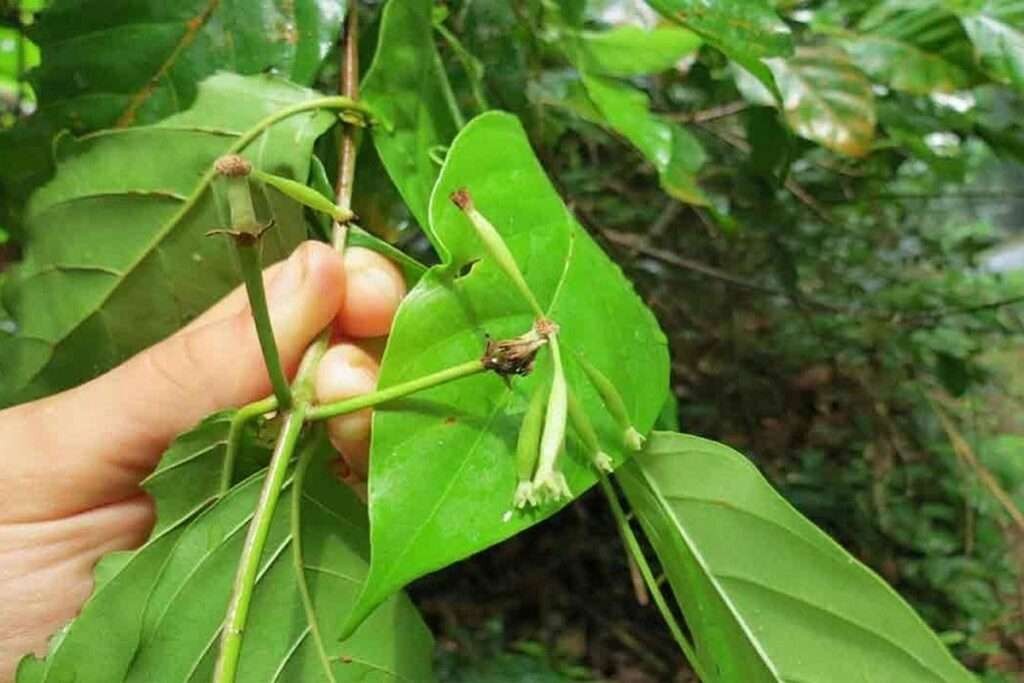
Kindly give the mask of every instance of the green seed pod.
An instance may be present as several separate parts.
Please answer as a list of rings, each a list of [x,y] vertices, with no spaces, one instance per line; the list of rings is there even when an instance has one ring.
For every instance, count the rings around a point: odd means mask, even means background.
[[[645,439],[633,426],[624,402],[618,391],[611,381],[595,367],[578,355],[578,361],[591,383],[597,390],[609,412],[623,431],[623,442],[628,449],[636,451],[642,449]]]
[[[522,422],[517,443],[517,465],[518,477],[520,481],[528,481],[532,479],[539,456],[539,449],[542,430],[544,422],[544,410],[546,405],[547,387],[540,385],[535,388]]]
[[[274,188],[287,196],[312,209],[327,214],[337,221],[342,223],[351,220],[355,215],[351,212],[339,207],[319,192],[297,181],[261,171],[253,168],[252,176],[261,182]]]
[[[570,390],[568,394],[568,404],[569,418],[577,434],[590,455],[592,463],[602,472],[611,472],[613,468],[613,462],[610,456],[600,448],[600,444],[595,430],[589,418],[573,392]]]
[[[468,190],[464,188],[460,188],[451,194],[450,198],[453,203],[462,210],[473,226],[477,234],[492,257],[511,280],[539,318],[544,318],[544,312],[526,281],[505,241],[495,227],[476,209]]]
[[[539,459],[533,482],[533,493],[543,501],[557,501],[571,496],[565,477],[557,468],[557,459],[563,448],[567,423],[568,405],[568,391],[560,351],[557,333],[552,333],[548,338],[548,343],[552,353],[553,379],[545,416],[545,422],[541,438]]]

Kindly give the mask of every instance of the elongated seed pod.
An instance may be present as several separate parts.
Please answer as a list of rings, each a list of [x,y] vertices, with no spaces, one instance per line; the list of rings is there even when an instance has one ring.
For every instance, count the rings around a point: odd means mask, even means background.
[[[312,209],[327,214],[337,221],[344,222],[351,220],[355,214],[335,204],[319,192],[302,183],[283,177],[254,169],[251,175],[261,182],[274,188],[287,196]]]
[[[633,451],[642,449],[645,439],[633,426],[624,402],[617,389],[612,382],[595,367],[581,357],[577,356],[578,361],[592,385],[596,388],[606,407],[619,426],[623,433],[623,441],[626,447]]]
[[[552,355],[553,379],[545,416],[545,422],[541,438],[539,459],[533,482],[533,492],[542,501],[555,501],[572,496],[565,478],[557,468],[557,460],[563,448],[567,423],[568,403],[568,390],[562,362],[557,333],[551,333],[548,338],[549,345]]]
[[[468,190],[461,187],[450,195],[451,201],[460,208],[470,221],[479,237],[494,260],[510,279],[531,307],[538,317],[544,317],[544,312],[525,279],[505,241],[497,230],[476,208]]]
[[[517,469],[519,481],[530,481],[534,474],[540,453],[539,449],[543,425],[547,394],[547,387],[539,384],[534,390],[520,428],[517,444]]]
[[[604,472],[609,472],[613,470],[613,463],[611,457],[602,450],[595,430],[589,418],[572,390],[568,391],[568,406],[569,418],[574,429],[588,452],[595,467]]]

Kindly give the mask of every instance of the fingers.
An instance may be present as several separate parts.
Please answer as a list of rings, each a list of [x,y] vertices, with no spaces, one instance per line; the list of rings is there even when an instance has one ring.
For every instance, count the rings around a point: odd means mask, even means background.
[[[46,519],[129,498],[136,493],[138,483],[152,468],[169,441],[211,412],[252,401],[270,393],[270,384],[247,305],[234,312],[220,309],[220,316],[190,327],[138,355],[112,371],[84,385],[43,400],[19,406],[0,414],[0,430],[7,440],[0,459],[6,473],[0,484],[0,493],[10,504],[6,508],[21,519]],[[293,373],[303,352],[315,336],[334,319],[344,300],[344,265],[340,256],[326,244],[308,243],[298,248],[267,282],[268,305],[282,361],[287,371]]]
[[[379,370],[378,362],[369,354],[354,344],[342,343],[330,349],[322,359],[317,371],[315,387],[317,401],[321,403],[338,401],[375,391]],[[372,410],[366,409],[357,412],[329,419],[327,423],[328,435],[335,448],[341,453],[343,463],[338,473],[344,481],[351,483],[366,481],[368,474],[368,457]]]
[[[346,289],[343,306],[337,318],[338,331],[346,338],[362,338],[382,336],[390,331],[392,321],[399,305],[406,293],[405,281],[400,270],[390,261],[379,254],[364,248],[350,247],[345,252]]]

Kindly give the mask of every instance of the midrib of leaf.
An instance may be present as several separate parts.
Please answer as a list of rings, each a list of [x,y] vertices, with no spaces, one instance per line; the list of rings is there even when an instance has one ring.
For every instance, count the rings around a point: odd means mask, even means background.
[[[137,110],[147,101],[161,81],[174,65],[181,53],[194,41],[196,36],[219,6],[221,0],[208,0],[206,7],[200,14],[185,22],[185,32],[165,60],[153,75],[132,98],[122,113],[118,116],[115,126],[121,128],[129,126],[133,123]]]
[[[126,280],[167,237],[182,221],[197,204],[217,173],[211,163],[196,186],[176,212],[158,229],[151,239],[147,241],[134,260],[129,263],[120,281],[113,284],[90,311],[84,315],[72,326],[63,332],[61,338],[56,341],[45,341],[52,350],[64,343],[77,329],[94,315],[101,311],[105,305]],[[224,154],[238,153],[255,139],[264,134],[271,124],[266,123],[273,115],[259,121],[243,133],[228,133],[221,131],[216,134],[237,138],[225,151]],[[23,384],[31,384],[49,365],[43,364]],[[102,131],[96,135],[126,134],[132,131]],[[205,133],[205,131],[185,126],[181,128],[167,127],[167,130],[194,130]],[[290,105],[293,107],[308,103],[312,100],[307,100]],[[305,113],[316,109],[303,109],[296,113]],[[154,126],[153,129],[163,130],[164,126]]]
[[[307,622],[307,630],[312,634],[319,659],[329,682],[336,683],[330,663],[317,622],[315,610],[307,583],[305,562],[302,547],[301,508],[306,497],[304,491],[305,476],[314,453],[314,447],[311,443],[300,456],[294,475],[291,499],[289,527],[292,547],[293,568]]]
[[[742,584],[787,600],[795,602],[841,624],[843,627],[854,630],[880,643],[885,647],[911,659],[922,671],[940,683],[944,683],[945,679],[938,673],[919,658],[902,647],[888,636],[879,634],[873,629],[858,622],[812,602],[802,597],[744,576],[722,573],[715,573],[715,578],[721,581]]]
[[[429,513],[409,539],[397,559],[392,563],[391,568],[384,576],[384,580],[390,580],[396,570],[422,533],[433,520],[443,505],[466,465],[470,460],[496,417],[500,414],[514,393],[511,389],[505,388],[487,419],[486,423],[470,448],[465,453],[454,473],[450,478],[446,487]],[[545,316],[550,317],[558,302],[574,258],[576,241],[575,230],[582,229],[570,224],[568,246],[562,272],[557,282],[549,304],[545,311]],[[445,288],[454,295],[454,291],[449,285],[443,284]],[[439,340],[438,343],[446,343],[449,339]],[[440,268],[448,268],[451,264],[446,264]],[[572,351],[567,346],[566,351]]]
[[[402,551],[391,564],[390,568],[383,578],[382,582],[386,583],[400,566],[402,561],[406,556],[424,530],[435,517],[450,493],[466,465],[470,460],[495,419],[513,394],[510,389],[503,389],[501,397],[496,401],[494,407],[470,448],[466,449],[454,473],[450,476],[446,486],[429,513],[409,538]]]
[[[685,529],[680,523],[679,518],[669,501],[689,502],[720,507],[736,514],[746,515],[782,531],[820,555],[821,549],[789,528],[750,510],[732,505],[724,501],[677,494],[665,494],[650,477],[644,468],[640,468],[648,485],[664,509],[670,511],[671,521],[694,558],[700,565],[718,594],[735,618],[752,645],[772,674],[781,680],[785,680],[758,641],[721,584],[721,579],[739,581],[787,598],[805,605],[865,634],[870,638],[880,641],[904,656],[908,657],[925,672],[940,682],[945,680],[942,676],[916,655],[892,640],[890,636],[878,634],[871,628],[857,621],[811,602],[803,598],[745,577],[712,571]],[[870,577],[877,583],[887,587],[876,575],[869,573]],[[693,452],[713,456],[717,455],[697,448]]]
[[[779,681],[783,680],[775,664],[764,650],[760,643],[754,636],[749,625],[741,615],[729,596],[721,587],[715,574],[710,570],[705,559],[694,544],[687,531],[683,528],[674,512],[660,489],[648,474],[645,468],[638,467],[648,487],[663,510],[672,512],[669,516],[672,524],[686,545],[688,550],[694,559],[700,566],[723,603],[732,615],[761,661],[771,675]]]
[[[207,644],[198,655],[182,683],[189,683],[205,657],[219,639],[223,629],[223,624],[215,630]],[[281,543],[271,554],[266,563],[257,575],[254,586],[258,586],[266,575],[270,572],[279,557],[290,544],[291,536],[284,537]],[[200,562],[182,585],[182,589],[200,567]],[[223,541],[226,542],[237,533],[237,528]],[[253,516],[248,515],[243,526],[248,524]],[[261,479],[265,478],[265,470],[259,475]],[[168,604],[174,603],[173,597]],[[209,558],[209,552],[203,559]],[[288,486],[286,482],[284,489]]]

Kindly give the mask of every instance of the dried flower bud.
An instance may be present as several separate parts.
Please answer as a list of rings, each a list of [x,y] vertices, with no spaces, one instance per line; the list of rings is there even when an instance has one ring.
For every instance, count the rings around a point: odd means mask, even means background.
[[[230,154],[219,157],[216,161],[214,167],[218,174],[227,177],[241,177],[248,176],[252,171],[252,166],[250,162],[242,156],[235,154]]]
[[[536,355],[541,346],[547,343],[547,338],[540,336],[536,330],[532,329],[525,334],[515,338],[501,341],[488,340],[482,360],[484,366],[502,376],[521,375],[527,375],[532,371]]]

